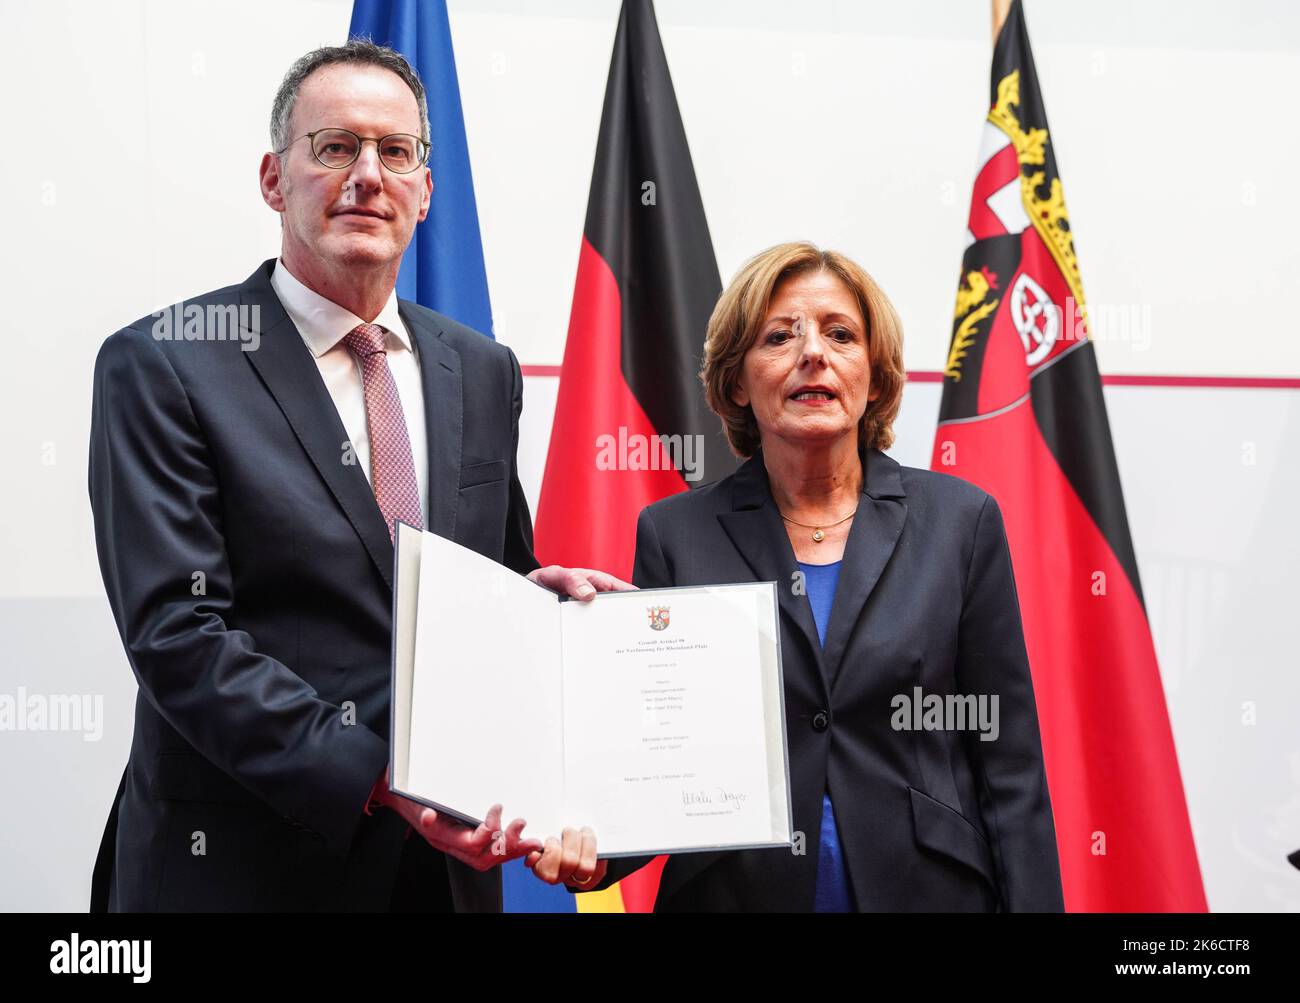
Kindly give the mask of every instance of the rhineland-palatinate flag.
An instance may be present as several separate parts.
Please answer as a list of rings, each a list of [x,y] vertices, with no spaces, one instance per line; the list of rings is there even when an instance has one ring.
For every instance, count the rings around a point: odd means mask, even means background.
[[[644,505],[723,476],[736,469],[717,418],[706,409],[699,373],[706,324],[720,292],[720,280],[704,210],[652,5],[648,0],[626,0],[620,13],[603,110],[554,421],[536,521],[536,554],[543,563],[598,568],[631,580],[637,516]],[[661,866],[646,868],[622,882],[600,908],[644,912],[652,906]],[[604,892],[578,898],[592,904]]]
[[[972,481],[995,496],[1005,518],[1035,690],[1059,849],[1066,907],[1069,911],[1204,911],[1207,907],[1169,720],[1128,525],[1093,346],[1088,338],[1079,268],[1021,5],[1015,0],[998,37],[994,51],[991,98],[970,211],[932,467]]]

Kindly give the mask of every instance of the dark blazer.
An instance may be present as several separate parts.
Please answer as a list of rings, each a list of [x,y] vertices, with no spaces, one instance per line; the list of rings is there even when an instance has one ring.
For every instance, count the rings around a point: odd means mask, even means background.
[[[830,790],[853,894],[862,911],[1061,911],[1063,904],[1057,849],[1032,687],[1010,558],[999,508],[993,498],[972,484],[947,475],[902,466],[876,449],[865,453],[862,498],[848,538],[823,652],[808,599],[792,587],[798,565],[771,492],[761,452],[719,483],[665,499],[643,510],[638,523],[634,583],[643,588],[751,581],[777,581],[794,830],[805,837],[802,856],[786,848],[670,856],[662,877],[655,911],[808,911],[814,904],[823,791]],[[981,742],[976,731],[894,729],[895,695],[915,696],[915,686],[924,694],[998,694],[1000,733],[996,741]],[[644,862],[614,860],[602,888]]]
[[[104,835],[92,890],[92,910],[301,910],[386,909],[406,843],[406,823],[390,810],[364,815],[365,798],[388,760],[393,544],[361,467],[344,461],[346,433],[313,358],[269,284],[274,261],[266,261],[244,282],[186,302],[260,308],[260,345],[247,352],[235,341],[157,340],[149,316],[110,336],[99,351],[94,378],[89,485],[100,564],[109,601],[139,688],[130,756]],[[399,304],[419,358],[428,435],[429,529],[523,573],[534,568],[531,522],[515,464],[523,386],[512,351],[437,313],[405,301]],[[461,910],[501,910],[500,869],[481,874],[431,851],[404,870],[408,880],[429,880]]]

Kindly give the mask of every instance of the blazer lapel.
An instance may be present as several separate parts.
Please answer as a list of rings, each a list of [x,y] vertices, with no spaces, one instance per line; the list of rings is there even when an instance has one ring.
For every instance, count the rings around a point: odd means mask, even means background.
[[[275,264],[273,259],[263,264],[240,289],[240,303],[258,307],[261,323],[261,339],[257,350],[245,353],[281,409],[308,456],[357,533],[383,579],[392,587],[393,548],[385,523],[366,476],[357,464],[343,464],[342,444],[348,437],[309,349],[286,314],[268,279]]]
[[[463,438],[462,370],[460,356],[442,340],[441,329],[410,310],[405,302],[399,302],[399,311],[411,334],[417,351],[424,398],[424,408],[429,457],[428,470],[429,513],[427,529],[448,539],[455,539],[455,534]]]
[[[793,575],[799,568],[783,523],[771,497],[767,474],[760,451],[748,460],[735,475],[733,483],[733,511],[719,514],[718,518],[724,529],[760,581],[776,581],[779,607],[801,631],[816,660],[825,690],[829,695],[829,679],[811,607],[804,593],[795,593]]]
[[[837,588],[826,635],[825,658],[831,685],[835,682],[850,637],[874,588],[890,559],[903,530],[907,512],[898,463],[877,449],[869,449],[865,457],[863,484],[858,511],[853,521],[845,548]]]

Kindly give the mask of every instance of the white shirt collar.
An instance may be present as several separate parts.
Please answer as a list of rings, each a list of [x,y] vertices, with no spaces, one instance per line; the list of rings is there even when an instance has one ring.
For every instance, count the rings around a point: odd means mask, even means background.
[[[345,308],[322,296],[302,283],[278,259],[270,280],[277,296],[314,356],[318,358],[335,347],[347,334],[365,321]],[[397,338],[403,348],[412,350],[409,335],[400,317],[397,296],[394,288],[380,313],[372,322],[388,331]]]

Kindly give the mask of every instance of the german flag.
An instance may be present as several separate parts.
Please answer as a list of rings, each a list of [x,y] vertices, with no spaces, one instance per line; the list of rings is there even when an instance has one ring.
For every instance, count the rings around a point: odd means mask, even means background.
[[[717,418],[706,407],[699,377],[705,328],[721,289],[712,243],[652,4],[647,0],[628,0],[622,5],[607,85],[556,408],[536,522],[536,552],[541,562],[603,569],[629,581],[632,575],[636,520],[642,508],[666,496],[721,477],[736,469]],[[581,909],[650,911],[663,861],[626,879],[611,892],[579,896]]]
[[[993,60],[991,100],[973,193],[932,467],[971,480],[995,496],[1005,517],[1034,683],[1058,841],[1066,908],[1072,911],[1206,911],[1206,902],[1115,458],[1069,220],[1021,4],[1015,0],[997,39]]]

